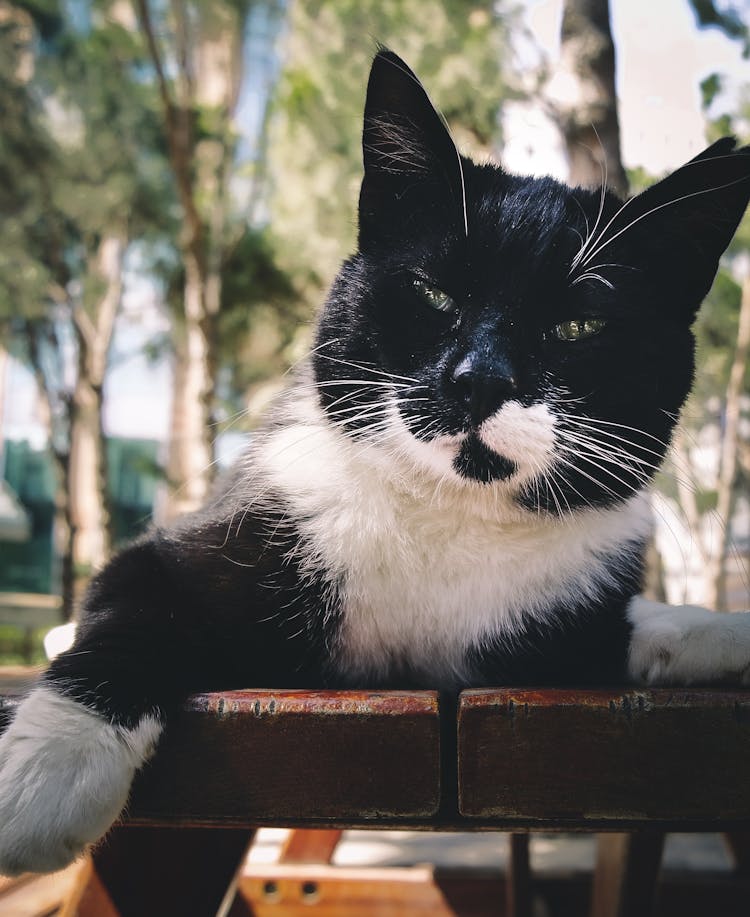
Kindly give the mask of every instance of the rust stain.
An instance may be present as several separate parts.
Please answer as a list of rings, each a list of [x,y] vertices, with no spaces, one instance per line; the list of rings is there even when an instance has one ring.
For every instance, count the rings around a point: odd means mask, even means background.
[[[628,714],[666,708],[688,708],[715,709],[745,707],[750,717],[750,691],[703,688],[677,691],[673,689],[652,689],[644,690],[620,687],[611,689],[526,688],[473,689],[462,692],[459,701],[459,712],[497,708],[510,709],[510,705],[542,708],[571,707],[624,711]]]
[[[243,690],[194,695],[185,702],[184,709],[191,712],[205,712],[224,718],[229,710],[236,715],[272,715],[309,714],[326,716],[353,715],[397,716],[438,716],[439,708],[437,693],[425,691],[391,691],[387,692],[302,690],[270,691],[259,689]]]

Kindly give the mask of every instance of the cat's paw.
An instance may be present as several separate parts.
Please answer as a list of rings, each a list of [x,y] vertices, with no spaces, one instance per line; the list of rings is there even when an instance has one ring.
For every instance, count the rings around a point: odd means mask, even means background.
[[[21,872],[49,872],[65,867],[106,832],[125,806],[134,773],[152,752],[161,729],[156,719],[147,716],[133,731],[114,726],[103,717],[46,687],[38,687],[22,702],[12,723],[0,741],[0,875],[15,875]]]
[[[630,644],[628,666],[630,676],[635,682],[656,685],[681,685],[717,683],[750,685],[750,613],[718,613],[694,606],[666,606],[638,598],[630,605],[629,616],[633,629]]]

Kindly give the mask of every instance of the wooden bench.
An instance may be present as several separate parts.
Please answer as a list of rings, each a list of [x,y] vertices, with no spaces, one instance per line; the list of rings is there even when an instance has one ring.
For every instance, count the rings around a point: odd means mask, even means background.
[[[255,829],[262,826],[339,829],[350,827],[515,832],[505,914],[530,914],[530,881],[524,832],[565,830],[602,832],[590,912],[597,917],[648,917],[653,903],[664,831],[722,831],[731,834],[742,867],[750,828],[750,692],[706,690],[573,690],[499,689],[464,691],[456,701],[430,692],[328,692],[251,690],[192,696],[164,736],[157,755],[137,779],[127,819],[98,850],[65,917],[239,914],[253,913],[235,890],[237,873]],[[0,718],[12,710],[14,699],[4,698]]]

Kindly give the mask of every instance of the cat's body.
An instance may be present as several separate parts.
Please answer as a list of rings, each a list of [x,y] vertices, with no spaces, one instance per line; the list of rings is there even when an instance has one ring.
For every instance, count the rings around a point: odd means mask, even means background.
[[[750,615],[714,616],[700,609],[673,610],[638,598],[651,523],[646,488],[661,459],[693,375],[693,341],[689,327],[750,196],[750,155],[726,139],[625,206],[610,194],[570,189],[550,180],[523,179],[461,159],[416,78],[395,55],[382,51],[373,65],[365,114],[365,175],[360,202],[360,250],[343,266],[320,319],[315,349],[246,455],[205,509],[165,531],[152,532],[116,557],[93,582],[73,650],[57,658],[0,743],[0,872],[57,868],[98,837],[122,809],[134,771],[151,754],[168,714],[190,691],[227,687],[426,687],[450,690],[488,684],[615,683],[627,678],[679,682],[746,679],[750,668]]]

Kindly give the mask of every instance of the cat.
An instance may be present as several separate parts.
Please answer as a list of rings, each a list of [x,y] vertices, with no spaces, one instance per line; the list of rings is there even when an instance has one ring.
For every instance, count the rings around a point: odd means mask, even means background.
[[[608,190],[572,189],[549,178],[525,178],[462,157],[416,76],[396,54],[382,48],[372,64],[365,105],[358,249],[340,269],[321,314],[313,350],[244,456],[203,509],[164,530],[155,529],[116,555],[89,587],[74,647],[54,660],[0,741],[0,873],[62,868],[105,832],[124,807],[134,773],[152,755],[169,714],[189,692],[230,687],[420,687],[456,691],[471,685],[749,682],[750,614],[717,615],[698,608],[671,608],[639,598],[651,525],[647,488],[664,454],[694,373],[693,320],[750,198],[750,149],[723,138],[662,181],[624,203]]]

